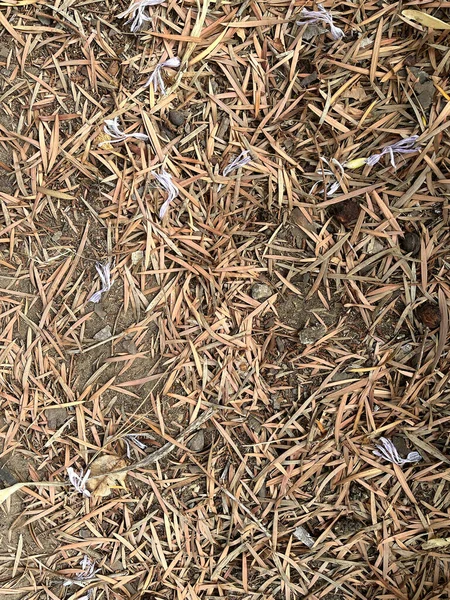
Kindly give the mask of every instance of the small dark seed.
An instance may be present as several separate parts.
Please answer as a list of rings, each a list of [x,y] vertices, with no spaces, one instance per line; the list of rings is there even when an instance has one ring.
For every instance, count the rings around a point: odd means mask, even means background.
[[[170,110],[168,114],[168,115],[170,121],[174,126],[179,127],[183,125],[185,121],[185,116],[182,112],[175,110]]]
[[[350,226],[353,223],[357,220],[360,212],[360,207],[358,203],[352,200],[347,200],[343,202],[333,206],[330,210],[331,213],[337,221],[346,227]]]
[[[419,322],[423,325],[431,329],[435,329],[440,326],[441,316],[439,306],[430,302],[425,302],[425,303],[416,308],[416,316]]]
[[[421,238],[417,233],[413,232],[407,232],[404,236],[400,243],[401,246],[405,253],[411,253],[413,256],[418,254],[420,250],[421,244]]]

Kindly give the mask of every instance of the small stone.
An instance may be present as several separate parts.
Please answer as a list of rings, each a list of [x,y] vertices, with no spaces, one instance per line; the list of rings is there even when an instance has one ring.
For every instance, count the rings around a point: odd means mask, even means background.
[[[293,531],[295,537],[301,542],[309,548],[310,548],[314,545],[315,541],[315,540],[304,527],[300,526]]]
[[[45,410],[45,415],[47,419],[48,427],[53,430],[56,430],[64,424],[67,420],[68,416],[68,412],[66,407],[55,407]]]
[[[81,528],[78,532],[79,537],[80,537],[83,539],[89,538],[91,534],[88,528]]]
[[[267,487],[265,482],[264,481],[260,489],[257,494],[258,497],[264,499],[265,497],[266,499],[268,495],[267,492]]]
[[[51,25],[52,20],[48,17],[42,14],[39,14],[37,17],[41,24],[48,26]]]
[[[372,255],[374,255],[382,251],[384,248],[383,244],[376,238],[372,237],[367,245],[367,254]]]
[[[313,71],[312,73],[303,78],[300,82],[300,87],[302,88],[306,88],[311,85],[318,81],[318,75],[317,71]]]
[[[187,444],[187,447],[194,452],[200,452],[203,450],[205,443],[204,433],[203,430],[199,430],[189,441]]]
[[[179,127],[183,125],[185,121],[185,117],[184,113],[181,112],[176,110],[170,110],[168,114],[169,119],[172,124],[177,127]]]
[[[195,464],[189,464],[188,466],[188,470],[193,474],[199,474],[203,473],[202,468]]]
[[[275,341],[276,341],[276,345],[279,352],[282,353],[285,351],[286,347],[286,342],[283,338],[277,337]]]
[[[13,485],[17,483],[17,480],[9,470],[1,466],[0,471],[0,488],[8,487]]]
[[[316,342],[322,338],[326,332],[326,328],[322,325],[317,326],[308,327],[300,331],[299,336],[300,343],[307,345],[311,344]]]
[[[172,140],[177,136],[176,132],[173,132],[168,129],[167,128],[162,126],[161,129],[161,135],[165,138]]]
[[[282,403],[280,399],[280,396],[277,395],[277,396],[271,398],[273,408],[275,409],[273,410],[279,410],[281,407]]]
[[[106,311],[103,309],[100,303],[96,303],[98,304],[95,304],[94,309],[95,314],[102,319],[104,319],[107,315]]]
[[[400,436],[396,435],[395,435],[393,436],[392,437],[392,441],[395,447],[401,456],[406,457],[410,451],[406,442],[404,438]]]
[[[413,232],[407,232],[401,240],[400,242],[401,248],[405,251],[403,252],[410,253],[413,257],[419,253],[421,246],[421,238],[417,233]]]
[[[112,337],[112,333],[110,325],[107,325],[93,336],[93,339],[97,341],[104,341]]]
[[[134,341],[132,340],[125,340],[122,345],[125,351],[130,354],[134,354],[138,353],[138,349]]]
[[[133,266],[138,264],[138,263],[142,261],[143,257],[144,256],[143,251],[139,250],[134,252],[133,252],[131,256],[131,261]]]
[[[423,83],[416,84],[414,90],[418,96],[418,100],[424,110],[428,110],[432,104],[436,90],[435,86],[432,80],[428,80]]]
[[[420,305],[416,310],[416,316],[419,322],[423,325],[431,329],[435,329],[440,326],[441,319],[441,315],[440,311],[439,306],[430,302],[426,302]]]
[[[260,421],[255,417],[251,414],[248,419],[248,425],[251,430],[258,435],[261,433],[262,429],[262,425]]]
[[[251,290],[251,294],[252,298],[259,301],[264,300],[271,296],[273,292],[272,291],[272,290],[268,285],[264,284],[259,284],[257,283],[252,286]]]

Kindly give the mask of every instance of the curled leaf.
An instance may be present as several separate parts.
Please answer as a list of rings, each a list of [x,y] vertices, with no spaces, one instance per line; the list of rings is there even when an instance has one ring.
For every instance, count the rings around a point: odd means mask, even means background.
[[[443,21],[424,12],[419,11],[415,10],[404,10],[401,15],[407,18],[407,19],[415,21],[422,25],[433,29],[442,30],[450,30],[450,24],[446,23]]]
[[[126,462],[120,457],[113,455],[104,455],[97,458],[90,466],[91,473],[87,483],[87,489],[91,492],[94,497],[104,497],[111,494],[111,488],[116,487],[120,487],[125,488],[125,481],[127,472],[110,474],[112,472],[126,467]]]

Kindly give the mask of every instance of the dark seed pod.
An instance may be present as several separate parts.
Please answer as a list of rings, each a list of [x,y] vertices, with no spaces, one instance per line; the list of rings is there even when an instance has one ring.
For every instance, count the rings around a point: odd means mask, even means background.
[[[401,240],[400,245],[404,252],[409,253],[413,256],[417,255],[420,251],[421,245],[421,238],[417,233],[413,232],[407,232]]]
[[[431,329],[435,329],[440,326],[441,319],[441,315],[440,311],[439,306],[430,302],[426,302],[419,306],[416,310],[416,317],[419,322],[423,325]]]
[[[179,127],[183,125],[185,121],[185,116],[182,112],[175,110],[170,110],[168,114],[168,117],[170,121],[174,126]]]
[[[358,203],[352,200],[347,200],[343,202],[332,206],[330,210],[331,213],[334,218],[345,227],[348,227],[355,222],[358,218],[360,210],[360,207]]]

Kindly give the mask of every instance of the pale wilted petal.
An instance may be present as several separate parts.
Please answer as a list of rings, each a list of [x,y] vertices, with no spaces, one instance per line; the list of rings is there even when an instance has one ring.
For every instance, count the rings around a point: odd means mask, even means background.
[[[138,133],[134,133],[128,134],[121,131],[119,125],[118,120],[118,116],[113,119],[105,120],[104,132],[108,135],[110,139],[100,143],[100,146],[107,144],[117,143],[125,140],[129,138],[133,138],[138,139],[146,141],[150,140],[146,134]]]
[[[333,158],[329,161],[325,157],[320,157],[321,161],[330,167],[330,163],[336,166],[341,173],[338,175],[330,169],[325,169],[321,166],[317,171],[317,173],[324,177],[326,176],[334,179],[334,181],[330,183],[326,189],[327,195],[331,195],[338,191],[341,187],[342,180],[345,174],[345,171],[343,166],[337,159]],[[316,182],[311,189],[309,193],[312,194],[320,182]]]
[[[85,474],[84,474],[82,469],[78,475],[72,467],[68,467],[67,472],[69,480],[77,492],[87,497],[90,497],[90,492],[86,488],[86,483],[88,479],[90,474],[90,470],[87,470]]]
[[[174,57],[161,63],[157,64],[152,74],[151,74],[144,87],[147,87],[151,84],[153,84],[153,88],[155,92],[159,91],[162,95],[166,95],[166,89],[163,77],[162,76],[162,70],[165,68],[178,68],[181,63],[179,57]]]
[[[226,166],[223,171],[223,176],[227,176],[233,171],[244,166],[249,163],[252,159],[250,155],[248,150],[245,150],[240,153],[238,157],[234,159],[231,163]]]
[[[395,153],[402,154],[408,154],[416,152],[418,150],[415,145],[419,136],[415,135],[399,141],[394,144],[386,146],[380,153],[372,155],[366,159],[366,164],[373,166],[378,163],[384,154],[389,154],[391,163],[391,164],[395,170],[397,167],[395,160]]]
[[[174,183],[171,175],[166,171],[162,169],[161,173],[153,173],[156,179],[160,185],[168,194],[167,198],[161,207],[159,215],[160,219],[163,219],[171,203],[178,195],[178,189]]]
[[[110,264],[108,263],[106,264],[96,263],[96,269],[99,275],[102,285],[101,289],[93,294],[88,301],[95,303],[97,303],[100,301],[102,294],[110,290],[112,286],[111,277]]]
[[[336,40],[343,38],[345,34],[342,29],[334,25],[334,21],[331,12],[327,11],[320,3],[318,6],[319,11],[311,11],[305,8],[303,8],[300,14],[305,20],[301,21],[297,21],[297,25],[304,25],[313,23],[318,22],[324,22],[330,26],[330,33],[333,39]]]
[[[118,18],[123,18],[131,15],[131,18],[125,24],[131,23],[130,29],[132,33],[142,28],[145,23],[150,21],[153,19],[145,13],[145,8],[151,6],[155,6],[161,4],[165,0],[142,0],[133,4],[126,10],[118,15]]]
[[[380,439],[381,444],[377,444],[376,448],[373,452],[374,455],[384,459],[389,462],[402,466],[408,463],[413,462],[417,462],[422,460],[422,456],[418,452],[414,451],[409,453],[405,459],[400,456],[395,446],[392,441],[386,438],[382,437]]]

